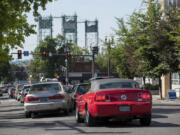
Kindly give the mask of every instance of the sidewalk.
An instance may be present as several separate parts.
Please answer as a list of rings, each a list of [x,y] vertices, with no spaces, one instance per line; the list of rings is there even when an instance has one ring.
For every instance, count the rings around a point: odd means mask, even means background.
[[[158,104],[156,103],[169,104],[176,104],[180,105],[180,98],[174,99],[168,99],[170,98],[162,99],[161,101],[160,96],[161,95],[152,95],[152,99],[153,103]]]

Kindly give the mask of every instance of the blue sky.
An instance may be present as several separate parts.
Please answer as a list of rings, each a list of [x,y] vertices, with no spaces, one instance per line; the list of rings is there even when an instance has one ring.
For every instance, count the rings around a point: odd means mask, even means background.
[[[109,36],[113,34],[113,28],[117,28],[116,21],[115,17],[121,18],[125,18],[132,14],[133,11],[140,9],[142,1],[143,0],[57,0],[52,3],[48,4],[45,11],[40,11],[43,17],[44,16],[52,15],[53,16],[69,15],[73,15],[76,13],[78,17],[78,21],[90,20],[95,21],[93,20],[98,19],[99,23],[99,35],[100,39],[104,39],[106,37],[104,36]],[[24,46],[24,50],[33,51],[37,44],[37,35],[31,35],[30,37],[26,38],[26,40]],[[61,19],[57,19],[53,21],[53,30],[54,36],[61,32]],[[78,29],[79,33],[78,36],[78,40],[80,45],[83,46],[84,40],[84,25],[78,25]],[[32,15],[32,13],[28,13],[28,19],[29,23],[34,24],[36,24]]]

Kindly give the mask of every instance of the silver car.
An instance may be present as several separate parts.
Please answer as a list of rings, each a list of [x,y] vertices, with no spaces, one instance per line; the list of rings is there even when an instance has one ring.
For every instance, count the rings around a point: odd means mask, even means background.
[[[55,111],[59,112],[62,111],[66,114],[68,114],[68,113],[72,108],[73,107],[71,97],[66,93],[65,89],[61,83],[59,82],[43,82],[45,83],[41,83],[33,84],[29,92],[26,96],[24,100],[24,105],[25,115],[28,119],[28,117],[32,117],[33,118],[37,113],[51,111]]]

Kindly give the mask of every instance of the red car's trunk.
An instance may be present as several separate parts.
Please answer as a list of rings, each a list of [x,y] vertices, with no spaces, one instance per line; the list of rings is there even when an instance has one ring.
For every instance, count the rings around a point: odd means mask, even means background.
[[[146,101],[146,100],[150,101],[152,97],[151,96],[150,92],[146,90],[136,89],[110,89],[106,90],[101,90],[96,92],[95,102],[96,101],[104,101],[109,102],[126,101]]]

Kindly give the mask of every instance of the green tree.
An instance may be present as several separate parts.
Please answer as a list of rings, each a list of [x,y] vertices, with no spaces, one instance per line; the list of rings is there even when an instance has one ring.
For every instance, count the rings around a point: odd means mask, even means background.
[[[132,77],[138,75],[143,76],[156,77],[160,78],[161,76],[171,72],[175,72],[180,71],[179,62],[180,64],[180,49],[179,38],[180,18],[180,14],[179,10],[172,8],[165,13],[160,10],[160,7],[156,0],[148,0],[147,11],[133,13],[130,18],[126,24],[122,20],[118,19],[120,26],[116,32],[120,39],[119,44],[115,50],[114,56],[116,56],[118,72],[128,77]]]
[[[146,15],[147,17],[143,21],[145,25],[145,29],[144,33],[146,34],[145,43],[147,44],[141,44],[138,49],[137,51],[137,55],[138,55],[141,62],[142,68],[144,68],[147,74],[150,76],[160,77],[162,75],[171,72],[175,72],[179,70],[178,63],[180,63],[179,58],[178,52],[180,49],[178,43],[176,39],[179,33],[175,32],[178,28],[180,23],[180,21],[174,13],[175,12],[177,13],[175,9],[171,10],[163,17],[158,4],[153,0],[152,0],[150,1],[149,2],[148,9]],[[139,43],[142,40],[138,40]]]
[[[31,62],[29,69],[30,74],[32,75],[35,80],[39,80],[39,74],[41,73],[45,76],[43,77],[49,78],[56,77],[56,75],[61,76],[63,75],[62,67],[65,67],[65,59],[68,58],[68,66],[70,69],[72,63],[71,58],[72,60],[72,55],[76,54],[80,55],[83,54],[84,51],[85,50],[70,42],[66,42],[66,41],[63,36],[59,35],[57,37],[53,38],[48,37],[46,38],[35,48],[33,60]],[[65,52],[66,46],[69,50],[69,52],[67,55]],[[43,55],[44,54],[46,55]]]
[[[0,22],[1,26],[0,29],[0,46],[4,45],[12,47],[16,46],[22,46],[23,41],[24,43],[24,38],[35,32],[33,28],[34,28],[34,25],[29,25],[27,21],[27,18],[26,13],[30,12],[32,9],[33,11],[34,16],[38,16],[38,10],[41,6],[42,9],[45,9],[45,4],[46,6],[47,2],[51,2],[53,0],[1,0],[0,3]]]
[[[7,67],[9,64],[9,62],[11,59],[9,55],[9,50],[17,46],[23,47],[22,46],[24,42],[25,38],[31,34],[35,33],[34,26],[35,25],[32,25],[28,24],[27,20],[27,16],[26,14],[33,10],[33,14],[34,16],[38,16],[38,9],[40,8],[45,9],[45,5],[49,2],[54,1],[52,0],[1,0],[0,3],[0,25],[1,23],[0,32],[0,70],[1,74],[6,73],[9,71],[4,72],[4,67]],[[1,78],[5,77],[3,76],[5,75],[1,75]]]
[[[0,47],[0,82],[4,80],[4,79],[9,73],[10,66],[9,61],[11,58],[8,54],[9,50],[7,47]]]
[[[116,35],[118,36],[119,40],[119,41],[116,46],[113,50],[113,53],[116,65],[116,69],[119,74],[120,77],[128,78],[132,78],[136,76],[144,76],[144,75],[139,66],[139,60],[136,55],[136,49],[137,49],[139,45],[137,41],[138,35],[138,33],[141,33],[139,23],[139,17],[142,15],[139,13],[133,13],[130,17],[127,23],[125,23],[123,19],[117,19],[118,23],[118,28],[116,31]]]
[[[98,66],[98,68],[99,68],[101,72],[108,74],[108,64],[110,64],[110,68],[109,66],[110,70],[110,75],[118,73],[116,71],[115,59],[112,57],[114,57],[113,52],[112,44],[109,42],[113,42],[111,41],[108,42],[110,43],[104,43],[104,45],[101,52],[98,52],[100,53],[96,56],[95,61]],[[109,62],[110,59],[110,63]]]

